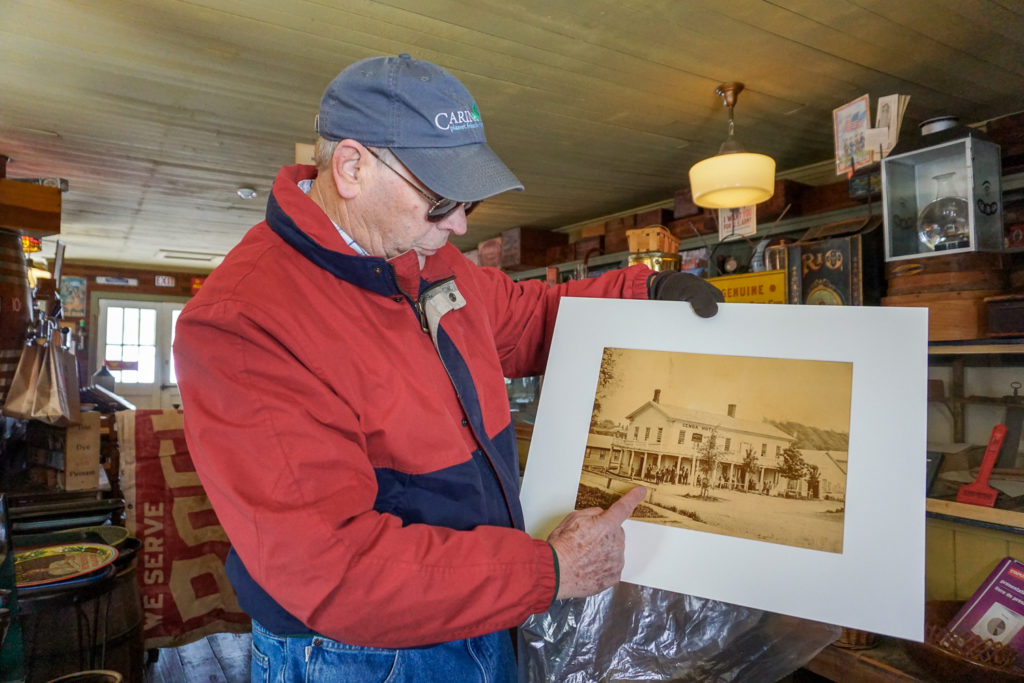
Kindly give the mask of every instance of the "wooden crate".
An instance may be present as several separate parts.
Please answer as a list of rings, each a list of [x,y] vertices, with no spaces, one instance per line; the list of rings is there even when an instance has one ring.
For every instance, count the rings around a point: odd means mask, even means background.
[[[520,270],[547,265],[547,247],[563,245],[568,243],[568,234],[543,229],[518,226],[502,232],[501,239],[501,268],[509,270]]]
[[[757,221],[773,220],[781,216],[786,207],[790,207],[786,214],[786,218],[801,215],[801,198],[807,185],[786,179],[780,179],[775,181],[775,189],[772,197],[756,206]]]
[[[608,220],[605,222],[604,243],[605,253],[615,253],[628,250],[627,231],[635,227],[635,219],[633,215]]]
[[[673,212],[668,209],[654,209],[634,214],[634,227],[640,228],[655,225],[665,225],[674,219]]]
[[[713,235],[718,233],[717,223],[713,215],[709,212],[703,212],[689,217],[676,219],[668,223],[666,226],[673,235],[681,240],[688,239],[704,235]]]
[[[585,260],[588,256],[592,257],[604,253],[604,236],[594,236],[581,239],[571,245],[574,251],[573,256],[575,260]]]
[[[987,325],[986,332],[989,337],[1015,337],[1024,336],[1024,294],[1012,294],[999,296],[989,297],[985,300],[986,305]]]
[[[881,302],[883,306],[923,307],[928,309],[928,341],[948,341],[981,339],[987,336],[987,312],[985,298],[1000,294],[1000,290],[968,290],[960,292],[942,292],[899,295],[884,297]]]
[[[678,219],[697,215],[702,212],[702,208],[693,203],[691,188],[686,187],[675,192],[673,198],[673,218]]]

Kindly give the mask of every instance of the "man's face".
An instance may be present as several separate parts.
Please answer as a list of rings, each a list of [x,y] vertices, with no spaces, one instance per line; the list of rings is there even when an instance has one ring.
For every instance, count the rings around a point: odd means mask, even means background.
[[[391,258],[411,250],[416,251],[422,268],[426,257],[434,254],[444,246],[451,235],[464,235],[467,229],[465,211],[460,206],[442,220],[435,222],[427,221],[427,211],[430,207],[428,200],[396,174],[401,173],[404,178],[430,196],[435,196],[393,156],[389,155],[387,161],[395,170],[391,170],[378,161],[379,181],[376,185],[381,190],[379,221],[375,227],[385,258]]]

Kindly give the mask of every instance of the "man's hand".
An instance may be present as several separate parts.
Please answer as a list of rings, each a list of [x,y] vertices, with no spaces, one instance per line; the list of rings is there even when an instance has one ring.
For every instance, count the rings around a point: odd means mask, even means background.
[[[597,507],[573,511],[553,530],[547,539],[556,552],[559,570],[559,585],[557,599],[588,596],[599,593],[619,581],[624,564],[624,532],[621,526],[648,492],[643,486],[637,486],[625,494],[605,511]]]
[[[718,310],[718,303],[724,302],[724,296],[719,289],[702,278],[692,274],[673,271],[662,271],[651,276],[648,282],[648,299],[658,300],[688,301],[696,313],[701,317],[708,318],[714,316]]]

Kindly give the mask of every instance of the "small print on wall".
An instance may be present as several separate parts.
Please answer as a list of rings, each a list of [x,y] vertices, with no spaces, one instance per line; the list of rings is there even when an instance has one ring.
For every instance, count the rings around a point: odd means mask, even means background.
[[[85,318],[87,311],[87,279],[82,277],[66,276],[61,279],[60,292],[63,316],[67,318]]]

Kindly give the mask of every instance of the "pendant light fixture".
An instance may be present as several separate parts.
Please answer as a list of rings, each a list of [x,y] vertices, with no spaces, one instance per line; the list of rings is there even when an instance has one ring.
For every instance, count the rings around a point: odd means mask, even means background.
[[[767,200],[774,194],[775,161],[769,156],[747,152],[734,136],[734,108],[739,94],[745,86],[741,83],[732,82],[720,85],[715,92],[722,98],[724,106],[728,108],[729,122],[728,137],[722,144],[718,154],[694,164],[689,171],[690,184],[693,201],[698,206],[715,209],[734,208],[753,205]]]

